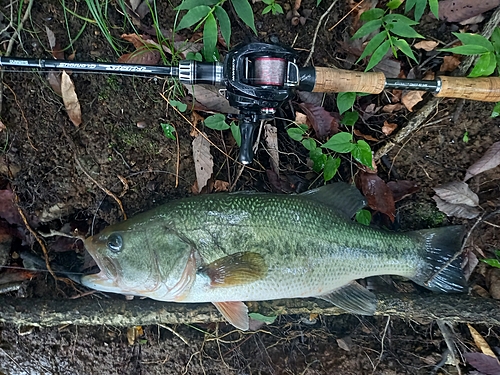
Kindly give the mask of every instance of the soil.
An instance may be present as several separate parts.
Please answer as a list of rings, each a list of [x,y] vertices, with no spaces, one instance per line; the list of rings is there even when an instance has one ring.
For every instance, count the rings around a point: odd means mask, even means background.
[[[0,187],[13,189],[18,203],[33,228],[43,233],[53,230],[91,234],[123,219],[119,206],[96,182],[118,196],[128,217],[173,199],[191,195],[196,178],[192,152],[192,125],[169,106],[162,96],[170,91],[171,82],[161,77],[134,77],[121,75],[72,73],[84,120],[78,128],[70,122],[60,98],[47,83],[46,72],[5,70],[1,119],[6,128],[0,131]],[[422,324],[397,318],[344,316],[335,317],[285,316],[256,332],[241,333],[223,325],[148,326],[132,346],[127,339],[127,329],[110,327],[88,327],[68,326],[53,328],[0,326],[0,374],[294,374],[430,374],[436,366],[437,373],[457,373],[453,365],[438,365],[447,349],[442,334],[435,324]],[[378,173],[385,181],[402,179],[417,182],[421,190],[398,203],[395,228],[406,230],[461,223],[471,228],[476,220],[451,219],[438,211],[432,198],[432,188],[443,183],[463,179],[466,169],[481,157],[500,136],[500,120],[489,118],[494,104],[444,99],[425,125],[387,155],[378,166]],[[60,1],[36,2],[12,52],[13,56],[51,58],[44,27],[51,29],[62,46],[69,45],[69,35],[77,40],[65,53],[81,61],[93,60],[114,61],[118,58],[96,26],[71,14],[87,15],[85,2],[73,2],[65,15]],[[294,26],[283,16],[261,15],[262,3],[254,4],[259,41],[291,45],[299,51],[299,66],[307,57],[318,20],[330,4],[306,0],[300,9],[314,9],[305,25]],[[332,30],[328,30],[348,12],[345,2],[340,0],[318,32],[313,60],[315,65],[351,68],[352,51],[347,47],[353,19],[348,17]],[[266,173],[270,167],[269,154],[260,147],[253,168],[245,168],[239,176],[239,166],[213,147],[214,180],[228,181],[233,191],[248,190],[272,191],[277,189]],[[321,184],[306,164],[307,152],[285,134],[286,121],[276,120],[280,144],[280,168],[289,183],[287,189],[296,191]],[[51,236],[45,240],[51,261],[77,273],[90,264],[80,241]],[[19,291],[9,292],[14,297],[35,298],[41,296],[55,298],[79,297],[80,292],[59,282],[57,289],[50,276],[40,272],[25,282]],[[499,177],[497,168],[473,178],[471,185],[487,213],[495,211],[500,201]],[[491,257],[500,244],[498,228],[482,221],[470,234],[467,247],[481,258],[481,252]],[[375,151],[388,140],[380,131],[385,120],[404,126],[413,113],[403,110],[373,118],[357,128],[361,133],[374,135],[379,141],[370,143]],[[23,265],[18,254],[29,249],[43,259],[43,251],[31,235],[22,239],[15,237],[8,251],[8,265]],[[419,30],[428,38],[441,39],[458,27],[425,16]],[[236,159],[237,149],[228,134],[204,128],[213,143]],[[471,275],[471,284],[488,293],[488,268],[482,262]],[[462,350],[475,347],[466,325],[457,325],[454,332]],[[123,19],[110,2],[109,18],[114,36],[133,30],[122,28]],[[176,15],[171,6],[162,5],[158,8],[162,27],[169,29]],[[497,327],[477,327],[493,348],[500,345]],[[247,40],[250,34],[232,15],[234,44]],[[355,106],[362,111],[369,103],[386,104],[387,98],[381,95],[360,99]],[[17,3],[3,0],[0,7],[5,25]],[[160,123],[170,123],[175,127],[178,142],[165,138]],[[350,178],[351,166],[344,161],[339,176],[346,180]],[[293,118],[293,107],[287,103],[278,117]],[[324,106],[329,111],[335,111],[333,95],[327,95]],[[2,54],[11,34],[0,34]],[[498,225],[500,220],[493,215],[487,222]],[[142,22],[152,25],[147,16]],[[462,140],[467,131],[469,141]]]

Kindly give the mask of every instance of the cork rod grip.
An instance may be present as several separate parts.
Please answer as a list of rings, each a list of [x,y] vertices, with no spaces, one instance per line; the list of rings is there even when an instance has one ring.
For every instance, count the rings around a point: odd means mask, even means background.
[[[358,92],[374,94],[378,94],[383,91],[385,84],[385,77],[383,73],[376,73],[370,72],[368,73],[344,70],[335,68],[316,67],[315,70],[316,77],[313,92],[329,92],[333,93],[342,92]]]
[[[440,77],[442,86],[440,90],[436,95],[438,97],[459,98],[489,102],[496,102],[500,101],[500,77],[494,77],[470,78],[460,77]]]

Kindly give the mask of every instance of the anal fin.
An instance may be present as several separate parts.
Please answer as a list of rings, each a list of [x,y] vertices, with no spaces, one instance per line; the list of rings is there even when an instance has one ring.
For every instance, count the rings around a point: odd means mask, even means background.
[[[325,295],[318,296],[316,297],[327,301],[351,313],[361,315],[374,315],[377,305],[377,299],[374,294],[354,281]]]
[[[249,328],[249,323],[248,308],[243,302],[237,301],[229,301],[227,302],[212,302],[215,306],[228,322],[232,324],[235,327],[246,332]]]

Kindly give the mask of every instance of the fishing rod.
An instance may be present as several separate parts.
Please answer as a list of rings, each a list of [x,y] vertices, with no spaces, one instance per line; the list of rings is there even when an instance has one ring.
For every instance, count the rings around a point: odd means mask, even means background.
[[[380,72],[361,72],[322,67],[313,67],[299,68],[296,62],[297,54],[293,49],[273,44],[255,42],[240,46],[228,52],[223,62],[207,63],[185,60],[181,61],[178,66],[160,66],[116,63],[84,62],[6,57],[0,57],[0,67],[17,67],[47,69],[65,69],[77,71],[155,75],[173,77],[185,84],[207,84],[221,87],[219,92],[225,96],[231,106],[239,110],[238,117],[241,135],[241,142],[239,159],[242,164],[250,164],[253,159],[253,151],[254,133],[260,121],[273,119],[276,110],[287,100],[293,97],[296,90],[327,93],[352,92],[379,94],[385,89],[397,89],[418,90],[431,92],[438,97],[458,98],[490,102],[500,101],[500,77],[469,78],[443,76],[433,80],[390,79]]]

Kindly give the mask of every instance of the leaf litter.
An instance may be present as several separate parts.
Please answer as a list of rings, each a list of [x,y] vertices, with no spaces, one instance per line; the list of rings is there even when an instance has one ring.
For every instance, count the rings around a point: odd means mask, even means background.
[[[473,177],[483,172],[487,171],[496,167],[500,164],[500,141],[493,144],[486,152],[482,157],[467,169],[464,181],[467,181]]]

